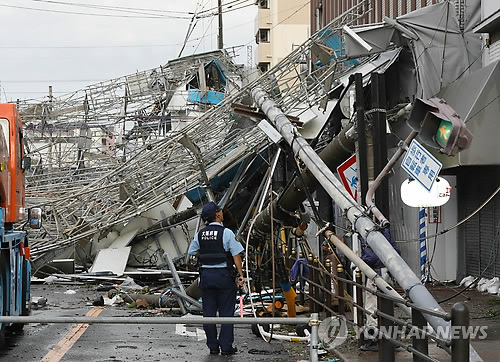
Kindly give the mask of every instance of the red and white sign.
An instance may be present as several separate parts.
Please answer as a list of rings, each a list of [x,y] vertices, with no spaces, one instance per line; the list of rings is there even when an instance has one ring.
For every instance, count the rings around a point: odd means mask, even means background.
[[[346,189],[353,198],[353,199],[357,201],[358,186],[357,171],[356,154],[352,155],[352,156],[339,166],[337,167],[337,171],[341,181]]]

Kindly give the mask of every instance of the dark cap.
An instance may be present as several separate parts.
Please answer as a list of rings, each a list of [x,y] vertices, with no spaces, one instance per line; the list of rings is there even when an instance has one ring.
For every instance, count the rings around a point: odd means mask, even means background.
[[[202,211],[201,215],[202,219],[207,220],[214,219],[218,211],[221,210],[219,206],[215,203],[214,202],[210,202],[206,204],[205,204],[202,210]]]

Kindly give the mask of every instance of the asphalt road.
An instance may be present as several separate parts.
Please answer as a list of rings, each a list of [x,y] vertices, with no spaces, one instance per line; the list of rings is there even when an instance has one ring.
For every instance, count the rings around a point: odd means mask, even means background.
[[[233,356],[210,355],[205,343],[201,325],[109,325],[101,324],[83,325],[49,324],[26,324],[21,335],[10,335],[7,339],[7,348],[0,352],[0,359],[4,361],[43,361],[47,362],[64,361],[115,361],[168,361],[172,360],[187,361],[265,361],[288,362],[309,360],[309,349],[305,343],[272,341],[268,343],[253,334],[249,325],[235,325],[235,345],[239,352]],[[123,305],[117,306],[106,306],[101,309],[91,306],[94,299],[107,293],[98,291],[95,285],[80,286],[72,285],[36,285],[32,286],[32,298],[43,297],[47,299],[46,305],[32,311],[32,316],[61,317],[85,316],[96,312],[102,317],[125,316],[149,316],[153,318],[165,312],[157,310],[140,310]]]

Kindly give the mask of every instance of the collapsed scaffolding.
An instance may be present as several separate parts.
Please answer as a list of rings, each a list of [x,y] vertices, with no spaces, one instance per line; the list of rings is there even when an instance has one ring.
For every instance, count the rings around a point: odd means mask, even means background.
[[[343,46],[343,25],[354,23],[368,12],[361,4],[339,17],[297,49],[270,71],[243,87],[247,79],[240,68],[234,64],[224,51],[219,51],[177,59],[160,68],[96,84],[61,98],[49,97],[48,101],[38,104],[20,103],[19,108],[26,126],[25,136],[27,153],[33,160],[31,169],[26,174],[27,191],[26,198],[28,207],[43,207],[45,216],[43,229],[32,236],[31,247],[35,266],[40,267],[63,253],[77,243],[117,224],[123,224],[165,201],[174,203],[176,198],[202,185],[207,188],[206,181],[215,177],[267,145],[266,137],[251,117],[235,115],[233,104],[251,105],[250,90],[257,85],[269,93],[279,95],[280,108],[299,117],[312,107],[320,106],[325,110],[329,95],[336,79],[341,78],[357,61],[346,61]],[[202,98],[210,89],[206,81],[214,77],[204,76],[206,65],[215,61],[224,71],[228,86],[221,102],[212,103]],[[180,96],[189,101],[190,94],[178,91],[179,87],[185,87],[196,78],[199,94],[195,102],[184,102],[180,108],[175,100]],[[125,124],[134,120],[134,127],[127,131]]]

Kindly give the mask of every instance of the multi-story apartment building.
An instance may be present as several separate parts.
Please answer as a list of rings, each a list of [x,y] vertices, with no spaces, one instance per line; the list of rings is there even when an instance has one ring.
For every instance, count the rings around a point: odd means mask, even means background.
[[[297,46],[303,43],[311,35],[309,23],[310,2],[306,0],[258,0],[256,3],[259,9],[257,14],[255,27],[257,47],[256,52],[256,62],[259,69],[264,72],[271,68],[284,58]]]

